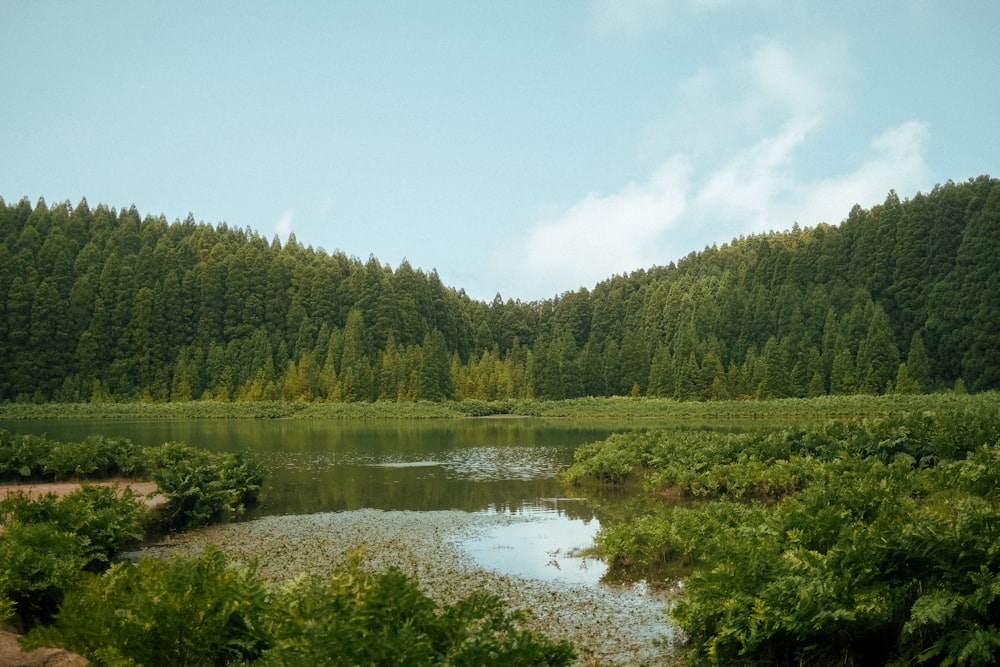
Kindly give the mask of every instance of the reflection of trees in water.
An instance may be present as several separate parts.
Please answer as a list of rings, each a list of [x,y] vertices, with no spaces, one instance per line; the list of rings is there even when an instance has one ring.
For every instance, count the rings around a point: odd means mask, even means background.
[[[324,470],[286,470],[279,478],[271,480],[262,495],[260,514],[295,514],[369,508],[400,510],[428,510],[451,509],[478,511],[494,507],[520,507],[532,499],[556,497],[562,492],[560,483],[552,477],[545,479],[510,479],[488,480],[452,476],[441,466],[383,467],[347,465],[330,467]]]

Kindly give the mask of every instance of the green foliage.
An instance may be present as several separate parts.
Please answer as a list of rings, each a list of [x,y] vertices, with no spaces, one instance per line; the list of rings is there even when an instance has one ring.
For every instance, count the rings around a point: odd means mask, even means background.
[[[43,462],[51,451],[53,443],[43,436],[33,435],[17,435],[4,430],[0,430],[0,478],[12,480],[37,478],[42,474]]]
[[[14,616],[25,627],[50,619],[66,590],[74,584],[84,570],[100,571],[124,545],[142,540],[150,515],[141,498],[128,489],[86,484],[61,499],[52,493],[32,501],[22,494],[12,494],[0,503],[0,617]],[[125,439],[90,438],[82,443],[58,443],[39,436],[16,436],[0,431],[0,453],[5,453],[7,465],[20,474],[23,468],[43,479],[70,466],[78,474],[95,474],[102,471],[137,473],[151,471],[168,503],[158,508],[155,523],[162,528],[177,529],[230,517],[255,500],[263,482],[264,470],[258,461],[243,454],[217,454],[177,444],[140,448]],[[88,461],[84,455],[94,456],[97,461]]]
[[[598,550],[608,561],[614,577],[637,578],[645,577],[675,579],[687,574],[692,566],[701,560],[706,542],[718,533],[738,525],[753,523],[760,515],[760,508],[729,502],[717,502],[694,507],[672,506],[661,511],[642,515],[626,523],[610,524],[601,530],[596,539]]]
[[[90,559],[89,565],[93,566],[105,562],[127,544],[139,541],[144,535],[143,526],[146,510],[140,498],[129,489],[120,490],[114,487],[86,485],[60,499],[53,493],[32,501],[22,494],[11,495],[0,503],[0,521],[3,525],[52,523],[57,529],[76,535],[85,546],[84,552]]]
[[[67,594],[53,625],[35,629],[26,637],[28,646],[61,646],[84,655],[99,664],[159,666],[230,664],[287,665],[342,665],[381,664],[477,666],[487,664],[558,666],[571,664],[576,655],[566,642],[556,642],[522,628],[526,612],[509,610],[496,596],[481,592],[442,607],[423,594],[416,581],[395,569],[378,575],[361,570],[356,559],[331,573],[328,579],[300,577],[273,588],[263,585],[252,567],[234,567],[215,549],[196,558],[144,559],[135,564],[120,563],[101,576],[87,576]]]
[[[1000,182],[984,176],[959,184],[949,182],[906,202],[890,191],[884,203],[865,210],[855,205],[843,223],[752,235],[669,262],[543,301],[478,301],[404,262],[395,270],[371,257],[367,262],[290,242],[273,244],[250,230],[149,216],[99,207],[0,202],[11,229],[0,242],[0,290],[5,327],[0,328],[0,402],[205,401],[368,402],[378,400],[527,400],[639,394],[689,400],[890,393],[903,362],[914,384],[903,383],[906,391],[935,391],[961,384],[976,392],[1000,389],[997,330],[1000,281],[996,281]]]
[[[125,438],[106,438],[102,436],[91,436],[78,443],[65,443],[50,440],[44,436],[14,434],[0,428],[0,479],[20,480],[106,479],[118,476],[135,478],[146,473],[144,449]]]
[[[167,443],[158,447],[140,447],[125,438],[109,439],[94,435],[81,443],[62,443],[49,440],[43,436],[17,435],[0,430],[0,467],[0,476],[41,480],[67,478],[105,478],[117,475],[133,478],[151,476],[167,500],[166,505],[157,509],[162,528],[175,529],[204,524],[239,514],[257,499],[264,479],[264,466],[247,453],[214,453],[177,443]],[[100,503],[118,502],[118,498],[112,490],[98,488],[87,488],[67,498],[71,502],[91,502],[90,510],[97,510]],[[119,508],[108,512],[118,512],[124,521],[130,521],[135,512]],[[133,493],[125,490],[120,501],[133,504]],[[75,531],[80,526],[70,525]]]
[[[0,598],[5,601],[3,606],[10,612],[16,612],[22,626],[30,626],[38,622],[48,621],[56,611],[66,589],[76,582],[90,560],[87,540],[53,523],[12,523],[4,525],[0,543]]]
[[[202,525],[242,513],[247,505],[256,501],[264,479],[264,467],[249,454],[214,453],[177,443],[169,443],[149,450],[149,460],[159,492],[167,498],[167,503],[156,510],[164,527],[173,529]]]
[[[382,664],[479,666],[483,664],[568,665],[576,655],[568,643],[552,641],[521,628],[526,613],[509,610],[496,596],[480,592],[441,608],[422,593],[416,581],[395,569],[379,574],[364,573],[355,562],[332,574],[328,582],[306,579],[294,580],[279,591],[274,602],[276,613],[272,628],[275,645],[263,655],[260,665],[296,665],[313,664],[336,665]]]
[[[575,461],[574,465],[564,473],[564,478],[571,483],[577,483],[584,479],[591,479],[604,484],[622,484],[649,462],[653,440],[647,433],[629,433],[627,434],[614,434],[604,441],[583,446],[577,449],[574,455]]]
[[[253,567],[241,568],[228,565],[219,551],[211,550],[200,558],[144,559],[135,564],[120,563],[102,575],[85,577],[78,586],[68,592],[53,626],[35,629],[27,636],[28,644],[36,646],[60,646],[81,654],[98,664],[164,667],[241,663],[258,657],[266,644],[263,617],[267,609],[266,592]]]
[[[602,527],[597,544],[615,572],[684,578],[683,589],[672,614],[686,634],[692,662],[770,664],[922,663],[972,665],[994,665],[1000,657],[1000,414],[996,403],[979,403],[967,398],[949,409],[908,412],[754,433],[628,434],[583,448],[568,476],[574,482],[607,481],[602,475],[615,450],[633,466],[627,474],[642,474],[648,491],[660,497],[669,492],[723,499],[689,506],[673,506]]]
[[[80,575],[83,569],[98,570],[106,566],[110,558],[126,544],[137,542],[143,537],[144,505],[127,489],[120,494],[113,487],[85,486],[59,500],[53,493],[32,501],[23,495],[12,495],[0,503],[0,572],[1,598],[10,601],[21,622],[27,625],[46,620],[51,616],[63,593]]]
[[[105,479],[117,476],[131,477],[145,473],[143,454],[143,448],[124,438],[106,438],[102,436],[91,436],[79,443],[55,443],[42,463],[43,473],[57,480],[65,478],[82,479]]]

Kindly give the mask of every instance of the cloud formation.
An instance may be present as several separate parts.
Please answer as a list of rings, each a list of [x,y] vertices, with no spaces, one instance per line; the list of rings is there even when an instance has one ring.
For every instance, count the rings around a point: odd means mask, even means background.
[[[876,135],[862,157],[839,174],[820,178],[805,177],[799,163],[819,144],[823,128],[834,120],[836,90],[824,75],[830,68],[813,69],[807,59],[797,58],[783,45],[772,41],[758,44],[744,60],[718,69],[702,68],[681,85],[680,98],[685,106],[698,99],[697,109],[721,109],[717,115],[702,113],[707,126],[729,127],[728,152],[716,148],[717,137],[711,133],[697,142],[681,141],[643,182],[630,183],[612,194],[591,193],[562,211],[539,217],[524,238],[497,252],[493,268],[498,284],[530,299],[550,297],[559,292],[590,286],[615,274],[667,263],[710,244],[726,242],[741,234],[787,229],[797,222],[803,226],[842,221],[856,202],[868,207],[882,200],[891,188],[905,195],[930,186],[931,173],[924,156],[931,132],[927,123],[907,120]],[[735,81],[745,82],[728,102],[722,91]],[[683,126],[694,119],[682,118],[688,111],[668,113]]]
[[[517,282],[514,292],[540,298],[552,296],[537,293],[541,285],[565,285],[567,290],[590,285],[611,275],[659,262],[657,247],[663,234],[682,219],[686,211],[688,192],[688,165],[681,156],[666,160],[644,183],[633,183],[610,195],[591,193],[577,203],[553,217],[540,220],[521,241],[499,251],[494,260],[493,270],[506,283]]]

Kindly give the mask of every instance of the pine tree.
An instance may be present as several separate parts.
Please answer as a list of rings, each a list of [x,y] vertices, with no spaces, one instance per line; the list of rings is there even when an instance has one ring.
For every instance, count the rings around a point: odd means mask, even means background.
[[[669,350],[666,345],[660,344],[655,351],[651,365],[647,393],[651,396],[668,397],[673,396],[675,391],[673,362]]]
[[[868,330],[859,347],[857,365],[862,381],[860,389],[866,393],[882,393],[891,379],[895,376],[899,362],[899,356],[888,317],[880,305],[874,304],[869,309],[870,313]]]
[[[451,374],[451,363],[443,334],[439,330],[435,329],[426,335],[423,343],[420,366],[418,370],[418,379],[417,399],[422,400],[437,401],[452,397],[453,393]]]
[[[927,391],[931,389],[930,363],[924,343],[919,329],[912,336],[909,349],[906,360],[909,375],[916,387],[916,391]]]
[[[912,379],[908,371],[906,362],[900,362],[898,369],[894,387],[895,393],[907,394],[920,392],[919,384]]]

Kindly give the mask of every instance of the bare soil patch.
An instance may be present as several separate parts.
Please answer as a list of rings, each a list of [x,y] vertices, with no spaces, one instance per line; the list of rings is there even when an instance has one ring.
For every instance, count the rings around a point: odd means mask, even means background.
[[[148,481],[120,480],[104,480],[102,481],[72,482],[33,482],[0,484],[0,499],[5,499],[11,494],[24,493],[29,499],[36,499],[53,492],[60,498],[79,489],[84,483],[92,485],[111,486],[121,489],[129,488],[136,494],[144,497],[146,505],[151,507],[161,504],[167,500],[157,492],[156,482]]]

